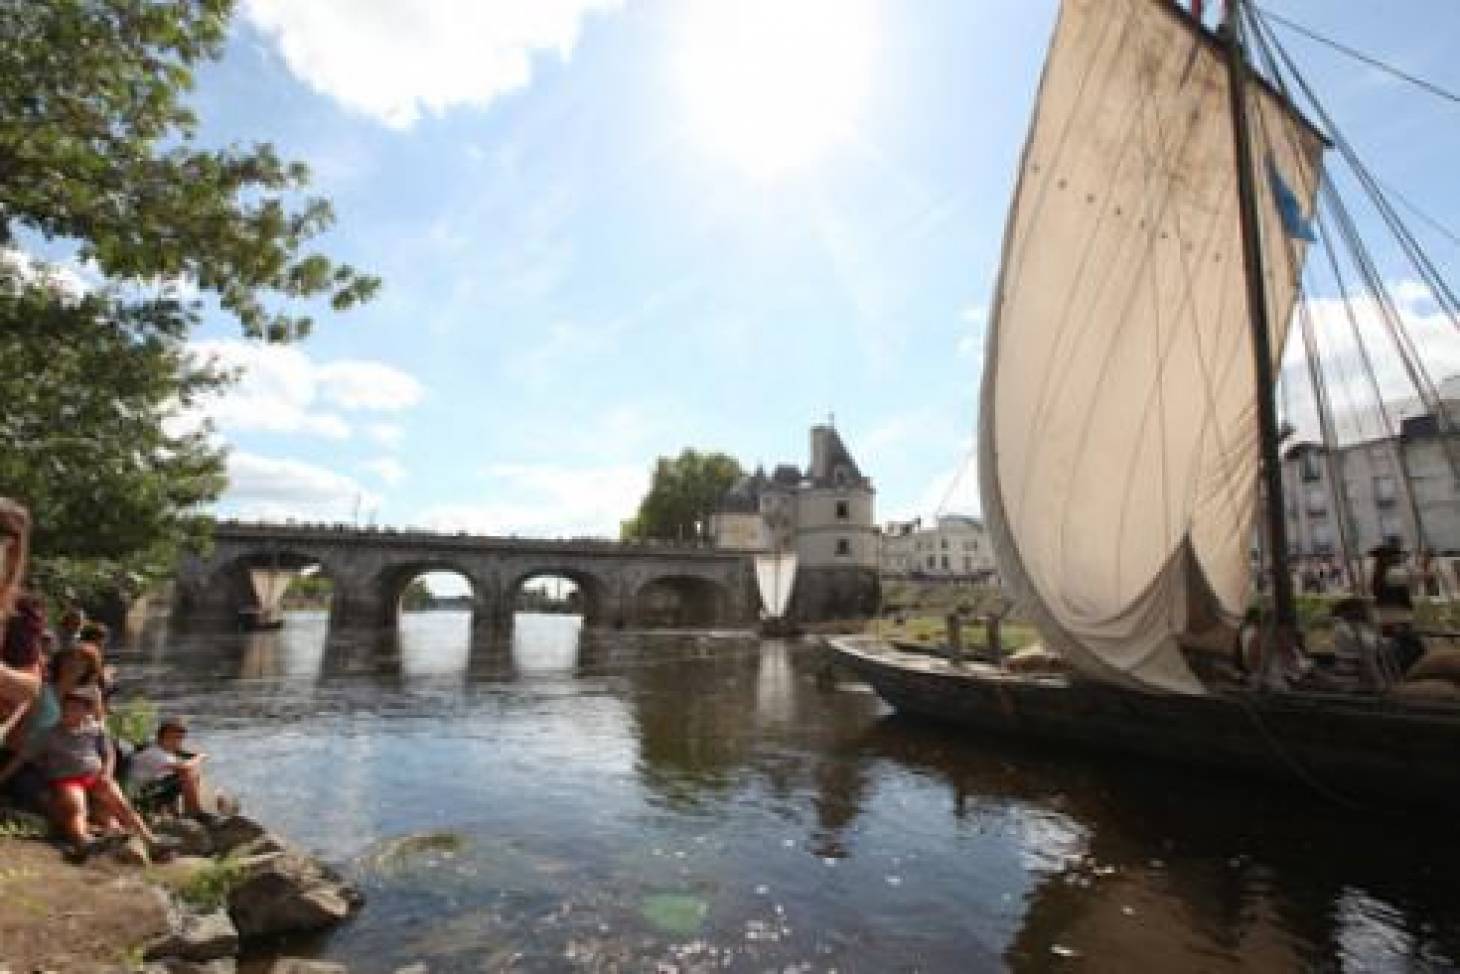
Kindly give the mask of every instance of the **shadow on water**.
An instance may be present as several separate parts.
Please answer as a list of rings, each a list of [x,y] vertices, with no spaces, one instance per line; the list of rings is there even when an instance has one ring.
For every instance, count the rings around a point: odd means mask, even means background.
[[[1152,765],[1101,761],[989,742],[894,717],[861,686],[825,684],[813,646],[729,635],[584,630],[574,617],[520,617],[510,637],[475,636],[465,618],[425,612],[391,635],[333,644],[321,620],[291,617],[284,632],[170,641],[138,652],[132,679],[191,714],[224,775],[266,819],[350,866],[372,897],[365,919],[297,949],[348,962],[366,973],[424,960],[433,972],[522,969],[783,969],[796,963],[841,970],[1043,969],[1076,960],[1085,969],[1311,969],[1442,966],[1460,956],[1460,886],[1446,826],[1378,820],[1278,789]]]

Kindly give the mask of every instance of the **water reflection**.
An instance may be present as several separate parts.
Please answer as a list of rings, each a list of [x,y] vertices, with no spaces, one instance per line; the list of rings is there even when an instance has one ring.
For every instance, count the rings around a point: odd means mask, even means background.
[[[874,697],[853,687],[828,688],[812,647],[743,637],[585,630],[572,616],[520,616],[509,638],[476,635],[464,614],[421,613],[395,634],[336,645],[320,619],[295,613],[283,632],[150,643],[129,666],[129,679],[193,715],[222,776],[284,830],[353,867],[372,895],[368,917],[312,948],[368,973],[425,960],[433,971],[520,969],[783,969],[790,965],[866,970],[1044,969],[1075,960],[1085,967],[1330,969],[1443,965],[1460,955],[1460,898],[1447,828],[1400,827],[1280,792],[1138,765],[1101,763],[990,744],[893,718]],[[450,850],[413,858],[382,855],[391,838],[429,830],[460,837]]]

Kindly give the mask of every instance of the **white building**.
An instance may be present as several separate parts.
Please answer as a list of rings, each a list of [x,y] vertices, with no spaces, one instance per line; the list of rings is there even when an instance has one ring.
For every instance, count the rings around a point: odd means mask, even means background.
[[[909,522],[890,522],[884,529],[882,539],[881,568],[884,574],[895,576],[981,580],[992,576],[995,567],[986,529],[981,520],[967,515],[940,515],[932,527],[923,528],[920,519]]]
[[[1422,550],[1452,559],[1460,555],[1460,442],[1446,442],[1433,415],[1426,414],[1402,420],[1400,435],[1341,446],[1331,455],[1320,443],[1298,443],[1287,450],[1282,464],[1289,551],[1299,568],[1326,565],[1336,567],[1341,556],[1340,511],[1345,511],[1344,527],[1350,531],[1350,545],[1360,556],[1382,542],[1394,543],[1411,552]],[[1455,403],[1447,403],[1453,414],[1460,412]]]

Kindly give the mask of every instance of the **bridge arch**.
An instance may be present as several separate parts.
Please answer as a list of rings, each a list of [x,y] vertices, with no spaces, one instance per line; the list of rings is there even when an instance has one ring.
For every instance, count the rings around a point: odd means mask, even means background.
[[[447,574],[456,576],[464,581],[468,590],[472,614],[473,629],[486,624],[491,613],[490,598],[491,580],[474,575],[468,568],[451,559],[441,558],[420,558],[393,562],[381,568],[371,583],[376,590],[382,615],[378,622],[379,628],[395,628],[399,626],[403,599],[412,583],[424,575]]]
[[[632,616],[636,625],[650,627],[688,628],[721,625],[726,618],[731,596],[726,587],[718,581],[693,574],[661,574],[647,580],[638,588],[633,597]]]
[[[509,579],[504,590],[504,605],[507,612],[513,613],[526,586],[534,580],[557,577],[568,580],[575,586],[579,610],[584,626],[601,626],[615,621],[616,615],[607,582],[594,572],[569,565],[545,563],[516,570]]]
[[[311,576],[328,580],[331,586],[331,600],[339,597],[339,581],[346,572],[325,553],[291,545],[287,547],[247,550],[228,555],[180,595],[187,603],[188,614],[206,620],[219,620],[230,628],[243,625],[249,620],[264,621],[279,618],[286,595],[299,578]]]

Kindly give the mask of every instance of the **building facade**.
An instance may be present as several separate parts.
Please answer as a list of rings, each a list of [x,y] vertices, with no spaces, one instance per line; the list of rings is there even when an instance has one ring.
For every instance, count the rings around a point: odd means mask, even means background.
[[[993,577],[995,565],[986,530],[981,520],[970,516],[951,514],[938,517],[933,527],[923,528],[920,519],[909,522],[890,522],[884,527],[880,563],[885,575],[918,578],[940,578],[979,581]]]
[[[711,517],[711,533],[718,547],[758,551],[795,551],[798,557],[797,579],[790,614],[801,620],[856,617],[876,611],[879,538],[874,515],[875,490],[869,477],[864,476],[834,427],[818,424],[810,432],[810,462],[804,472],[793,464],[779,464],[770,475],[760,468],[735,485],[722,499],[720,511]]]
[[[1422,551],[1453,561],[1460,553],[1460,443],[1447,443],[1434,416],[1422,415],[1403,420],[1399,435],[1341,446],[1331,453],[1319,444],[1303,442],[1288,449],[1282,462],[1289,551],[1301,570],[1316,565],[1339,565],[1342,557],[1342,530],[1348,530],[1351,547],[1361,556],[1380,543],[1393,543],[1411,552]]]

